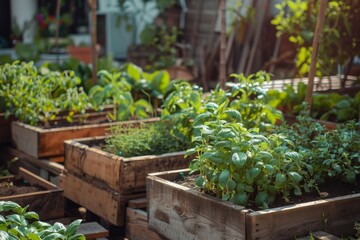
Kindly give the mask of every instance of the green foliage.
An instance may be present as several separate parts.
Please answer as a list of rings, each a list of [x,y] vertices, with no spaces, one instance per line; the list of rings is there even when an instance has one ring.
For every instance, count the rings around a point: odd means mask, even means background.
[[[310,116],[316,119],[333,121],[340,123],[357,119],[359,115],[360,103],[360,90],[353,98],[347,95],[341,95],[337,93],[314,93]],[[269,90],[267,93],[269,105],[279,108],[288,113],[299,114],[303,108],[302,104],[305,100],[306,90],[306,85],[299,81],[297,88],[297,92],[291,85],[287,85],[283,91],[273,90]]]
[[[176,65],[176,61],[178,57],[177,50],[175,46],[179,34],[179,30],[175,27],[159,26],[152,24],[148,24],[145,28],[141,35],[141,40],[145,47],[155,50],[155,53],[149,55],[147,60],[149,65],[148,68],[152,70],[159,70],[168,68]]]
[[[296,119],[300,122],[295,124],[291,127],[285,126],[280,127],[278,132],[287,136],[290,140],[294,142],[295,150],[302,154],[304,157],[303,161],[304,161],[311,166],[314,180],[318,183],[323,183],[330,178],[336,178],[353,184],[360,172],[360,137],[357,129],[359,125],[352,121],[346,124],[338,126],[336,130],[332,131],[326,130],[321,124],[312,121],[309,117],[300,116]]]
[[[189,142],[191,141],[193,134],[193,126],[192,122],[195,117],[203,111],[202,106],[202,101],[203,93],[201,88],[196,85],[192,85],[185,81],[173,81],[169,87],[166,96],[164,103],[163,109],[161,114],[161,118],[165,120],[170,120],[174,123],[174,127],[171,131],[180,141]]]
[[[115,126],[111,128],[111,137],[106,139],[106,150],[120,156],[129,157],[159,154],[180,151],[185,148],[184,143],[182,143],[171,134],[172,124],[170,121],[160,121],[160,122],[136,125],[124,124]]]
[[[167,85],[167,79],[164,72],[157,72],[152,74],[144,73],[143,74],[142,69],[132,64],[128,64],[123,67],[122,71],[111,73],[105,70],[103,70],[98,73],[99,77],[99,84],[91,88],[89,92],[89,95],[93,100],[95,106],[100,107],[105,104],[113,104],[113,113],[109,115],[112,120],[127,120],[132,118],[143,119],[148,117],[153,114],[153,108],[152,106],[150,96],[154,96],[153,104],[156,108],[158,102],[154,100],[162,97],[161,92],[163,92]],[[142,96],[138,93],[141,93],[149,97],[147,98]]]
[[[262,87],[263,83],[270,80],[270,75],[262,71],[246,76],[242,74],[231,74],[231,77],[235,78],[237,82],[229,82],[225,85],[231,89],[229,91],[225,91],[219,88],[212,92],[207,101],[213,101],[219,105],[228,100],[230,101],[230,107],[238,111],[242,117],[242,122],[246,128],[260,127],[262,129],[268,128],[271,124],[275,124],[276,120],[282,118],[282,113],[273,107],[267,104],[267,96],[266,92]]]
[[[34,240],[52,240],[56,239],[69,240],[85,240],[84,235],[80,234],[75,234],[80,225],[81,220],[76,220],[70,224],[66,227],[62,224],[57,222],[53,225],[40,221],[39,220],[39,215],[35,212],[27,212],[28,205],[23,208],[16,203],[9,201],[0,201],[0,212],[7,215],[0,215],[0,239],[19,240],[25,240],[29,239]]]
[[[6,104],[6,115],[12,114],[20,120],[27,123],[34,125],[40,122],[48,127],[50,121],[54,119],[61,111],[66,112],[68,121],[72,121],[72,116],[76,113],[85,114],[85,110],[91,107],[88,97],[82,88],[77,86],[81,80],[71,71],[60,72],[43,69],[40,71],[34,66],[33,62],[25,63],[14,62],[13,64],[7,64],[0,66],[0,95],[4,100]]]
[[[219,105],[210,102],[205,105],[206,111],[198,116],[194,119],[194,128],[199,130],[195,135],[193,140],[195,147],[187,151],[188,154],[198,153],[197,157],[193,160],[190,166],[191,170],[201,173],[196,181],[196,185],[201,188],[205,188],[208,191],[213,192],[222,199],[246,206],[250,202],[254,202],[258,207],[266,208],[274,201],[277,194],[282,195],[286,200],[291,193],[300,194],[305,181],[303,177],[307,175],[306,168],[306,164],[303,162],[300,154],[292,150],[292,143],[285,138],[275,134],[266,136],[260,133],[258,128],[250,129],[245,128],[241,121],[241,113],[231,108],[228,100]]]
[[[344,65],[354,56],[360,51],[360,44],[358,39],[357,22],[357,17],[359,13],[360,1],[358,0],[351,1],[343,0],[330,0],[328,4],[322,38],[320,46],[317,68],[317,76],[330,75],[336,72],[337,64]],[[308,74],[308,66],[311,58],[312,46],[311,48],[319,9],[320,1],[296,0],[285,0],[275,6],[280,11],[272,21],[278,31],[278,36],[285,34],[289,34],[289,40],[295,44],[297,49],[297,53],[296,66],[300,75]]]

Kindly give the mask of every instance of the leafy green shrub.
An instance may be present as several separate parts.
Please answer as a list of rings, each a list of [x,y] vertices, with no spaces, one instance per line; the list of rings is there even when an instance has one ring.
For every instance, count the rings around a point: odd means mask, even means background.
[[[291,127],[286,125],[263,132],[258,128],[246,128],[242,121],[242,116],[240,112],[230,107],[231,101],[227,100],[220,105],[212,102],[206,103],[205,107],[206,111],[195,118],[193,123],[195,128],[193,141],[194,147],[187,150],[187,156],[196,153],[197,157],[191,162],[190,169],[194,172],[198,172],[199,176],[195,182],[196,186],[221,198],[245,206],[253,202],[259,207],[268,208],[274,201],[276,197],[282,197],[288,202],[292,194],[297,195],[317,189],[328,179],[338,179],[350,183],[355,181],[360,172],[360,137],[354,122],[341,126],[336,131],[327,131],[318,123],[312,122],[310,118],[299,117],[299,122]]]
[[[340,123],[357,119],[359,115],[360,105],[360,90],[353,98],[347,95],[341,95],[337,93],[314,93],[310,116],[316,119],[333,121]],[[290,85],[286,85],[284,91],[270,90],[267,93],[269,106],[270,106],[282,109],[286,113],[299,114],[303,108],[302,104],[305,100],[306,90],[307,86],[302,82],[298,82],[297,91]]]
[[[123,125],[114,126],[111,130],[111,137],[107,138],[105,150],[121,156],[128,157],[158,154],[180,151],[185,149],[184,143],[182,143],[171,134],[170,130],[172,126],[171,122],[163,121],[149,124],[140,124],[140,126],[128,125],[123,124]]]
[[[73,114],[78,113],[85,114],[85,110],[91,107],[88,97],[83,88],[79,87],[80,79],[71,71],[60,72],[45,70],[41,72],[34,66],[33,62],[25,63],[14,62],[13,64],[7,64],[0,66],[0,95],[4,100],[6,104],[6,115],[13,115],[22,121],[34,125],[41,122],[44,126],[49,126],[49,122],[54,119],[61,112],[68,112],[67,120],[71,122]]]
[[[56,239],[69,240],[85,240],[84,235],[80,234],[75,234],[80,224],[81,220],[76,220],[70,224],[66,227],[60,223],[56,223],[53,225],[40,221],[37,213],[33,212],[27,212],[28,206],[23,208],[16,203],[9,201],[0,201],[0,212],[2,212],[2,215],[0,215],[0,239],[19,240],[24,240],[28,239],[37,240],[52,240]]]
[[[276,194],[280,193],[287,199],[291,192],[297,194],[301,194],[301,189],[304,183],[303,175],[306,175],[306,165],[302,160],[300,155],[296,152],[292,151],[291,147],[292,143],[282,136],[274,135],[265,136],[260,133],[258,128],[252,129],[245,128],[241,121],[241,116],[240,112],[229,107],[229,102],[227,101],[220,106],[214,103],[207,103],[206,106],[207,111],[199,115],[194,121],[194,128],[200,129],[200,134],[194,137],[195,147],[187,151],[187,154],[197,153],[199,155],[191,162],[190,169],[193,171],[198,171],[200,174],[196,181],[198,187],[203,188],[221,198],[245,206],[251,201],[255,201],[256,205],[260,207],[267,208],[275,199]]]

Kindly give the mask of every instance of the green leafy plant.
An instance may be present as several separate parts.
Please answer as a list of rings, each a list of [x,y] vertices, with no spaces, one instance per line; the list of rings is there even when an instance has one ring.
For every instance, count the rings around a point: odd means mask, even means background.
[[[260,133],[258,128],[250,129],[245,128],[241,121],[242,117],[240,112],[229,107],[229,101],[225,101],[220,106],[214,103],[210,102],[205,105],[207,111],[197,116],[194,120],[194,128],[199,129],[199,133],[194,136],[194,140],[195,147],[187,151],[187,155],[197,153],[197,157],[191,162],[190,169],[194,172],[199,172],[199,176],[196,180],[195,184],[199,187],[223,199],[242,205],[247,206],[250,202],[254,203],[259,207],[268,208],[269,204],[273,203],[277,194],[281,194],[287,200],[291,192],[299,196],[304,185],[311,186],[312,182],[305,180],[308,178],[302,177],[308,175],[306,168],[307,167],[299,153],[292,150],[292,143],[282,136],[273,134],[266,136]]]
[[[199,114],[203,112],[202,105],[202,101],[203,95],[202,88],[196,85],[192,85],[185,81],[173,81],[169,87],[167,91],[163,107],[161,114],[161,119],[168,120],[170,119],[173,122],[174,126],[171,131],[179,140],[184,141],[190,142],[192,140],[193,132],[193,126],[192,122],[195,117]]]
[[[359,115],[360,103],[360,90],[353,98],[347,95],[341,95],[337,93],[314,93],[310,116],[316,119],[333,121],[339,123],[357,119]],[[306,89],[307,87],[303,82],[298,82],[297,91],[290,85],[286,85],[284,91],[270,90],[267,93],[269,105],[280,109],[286,113],[299,114],[303,108],[302,104],[305,100]]]
[[[144,99],[139,99],[135,101],[131,92],[131,86],[128,82],[123,72],[110,73],[105,70],[101,70],[98,74],[100,78],[99,83],[90,89],[89,95],[93,100],[94,106],[100,107],[105,104],[113,104],[113,113],[110,113],[109,116],[113,121],[126,120],[133,118],[142,119],[147,117],[151,114],[153,110],[152,106],[149,102]]]
[[[75,233],[79,227],[81,220],[76,220],[70,224],[66,227],[62,224],[57,222],[53,225],[40,221],[39,220],[39,215],[35,212],[27,212],[28,205],[23,208],[16,203],[9,201],[0,201],[0,212],[2,212],[2,215],[0,215],[0,239],[19,240],[24,240],[28,239],[39,240],[52,240],[56,239],[69,240],[85,240],[84,235]]]
[[[25,63],[14,62],[13,64],[7,64],[0,66],[0,95],[4,100],[6,104],[6,114],[7,116],[12,114],[20,120],[33,125],[40,123],[47,127],[50,125],[50,121],[55,119],[60,112],[67,112],[67,117],[68,121],[73,121],[72,116],[76,113],[85,114],[85,110],[91,107],[87,96],[81,87],[77,87],[81,80],[71,71],[59,72],[46,70],[40,71],[34,66],[33,62]]]
[[[337,65],[346,65],[360,50],[359,34],[356,30],[357,26],[360,2],[359,0],[352,1],[340,0],[330,0],[327,7],[322,39],[320,46],[317,68],[317,76],[329,75],[336,73]],[[278,31],[278,36],[285,34],[289,34],[289,41],[295,44],[297,53],[296,62],[297,71],[299,75],[303,75],[309,72],[308,66],[310,62],[312,49],[312,43],[319,9],[320,1],[306,0],[285,0],[275,6],[279,9],[279,12],[272,21]]]
[[[267,103],[267,96],[266,92],[262,87],[263,83],[270,80],[270,75],[262,71],[247,76],[242,75],[244,74],[230,74],[237,82],[229,82],[225,85],[230,89],[225,91],[218,88],[213,91],[207,101],[212,101],[220,105],[229,99],[230,107],[240,112],[244,126],[248,128],[259,127],[265,129],[276,122],[276,120],[282,118],[282,113]]]
[[[184,143],[181,142],[172,135],[170,130],[172,126],[171,122],[167,121],[155,122],[157,123],[140,124],[139,126],[131,125],[120,125],[112,127],[110,132],[112,136],[106,139],[106,150],[120,156],[128,157],[158,154],[180,151],[185,148]]]

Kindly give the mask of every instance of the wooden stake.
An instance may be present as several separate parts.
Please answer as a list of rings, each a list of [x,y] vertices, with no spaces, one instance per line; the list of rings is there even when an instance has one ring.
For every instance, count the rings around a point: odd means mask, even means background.
[[[97,42],[97,15],[96,11],[97,7],[97,0],[88,0],[89,5],[91,10],[91,20],[90,29],[91,39],[92,59],[92,78],[93,84],[96,84],[97,78],[97,46],[96,48]]]
[[[320,8],[319,12],[315,31],[314,36],[312,47],[312,55],[309,74],[308,79],[308,83],[306,97],[306,101],[310,106],[311,110],[312,96],[314,84],[314,79],[316,71],[316,65],[319,47],[322,32],[325,19],[325,15],[328,2],[328,0],[321,0],[320,4]]]
[[[220,43],[220,72],[220,86],[223,90],[225,88],[226,78],[226,62],[225,58],[226,46],[226,0],[220,0],[221,18],[221,24]]]

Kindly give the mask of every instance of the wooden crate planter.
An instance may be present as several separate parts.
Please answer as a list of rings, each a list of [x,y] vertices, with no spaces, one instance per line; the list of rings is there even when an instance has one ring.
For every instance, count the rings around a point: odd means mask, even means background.
[[[60,175],[60,185],[64,192],[65,197],[80,205],[114,225],[119,226],[124,226],[125,222],[125,217],[126,205],[129,200],[144,197],[146,193],[124,194],[119,193],[108,188],[100,182],[90,178],[76,176],[68,172],[64,175]]]
[[[144,192],[146,189],[146,177],[148,173],[171,170],[181,169],[189,166],[190,158],[184,158],[185,152],[168,153],[160,155],[153,155],[125,158],[104,151],[98,148],[92,146],[104,143],[106,137],[96,137],[92,138],[88,138],[71,140],[65,141],[65,169],[69,172],[82,177],[84,175],[102,182],[103,184],[117,192],[124,193]]]
[[[29,210],[34,211],[38,213],[41,220],[47,220],[60,218],[64,217],[64,203],[63,190],[51,183],[24,169],[23,168],[19,168],[18,176],[25,180],[31,185],[36,185],[46,189],[37,192],[29,193],[25,193],[16,195],[0,197],[0,201],[12,201],[17,203],[23,207],[29,204]],[[0,179],[1,182],[14,179],[16,176],[11,176],[7,177],[4,177]]]
[[[355,194],[275,208],[259,211],[255,211],[217,199],[213,197],[172,182],[178,177],[180,172],[186,172],[186,170],[179,170],[170,172],[154,173],[147,178],[148,210],[150,227],[166,237],[172,239],[278,239],[293,239],[325,228],[328,232],[339,236],[351,232],[348,226],[353,226],[354,222],[360,218],[360,194]]]
[[[146,198],[141,199],[130,200],[127,207],[126,212],[126,233],[125,235],[127,239],[136,240],[161,240],[166,238],[161,237],[158,233],[149,228],[146,207],[147,203]]]
[[[103,136],[110,127],[118,124],[122,124],[125,122],[104,123],[75,126],[70,126],[46,129],[19,122],[12,122],[12,140],[15,146],[21,151],[31,156],[38,158],[52,158],[61,156],[62,157],[64,153],[64,140],[97,136]],[[126,121],[130,124],[137,124],[140,122],[149,122],[158,121],[158,117],[140,121]]]
[[[170,153],[159,155],[154,155],[125,158],[106,152],[94,146],[104,142],[105,137],[95,137],[89,138],[65,141],[65,168],[67,172],[64,176],[60,178],[60,185],[64,190],[64,196],[81,205],[115,225],[122,226],[125,220],[126,204],[129,200],[144,197],[146,188],[146,177],[148,173],[162,171],[185,168],[190,164],[190,158],[184,159],[184,152]]]

